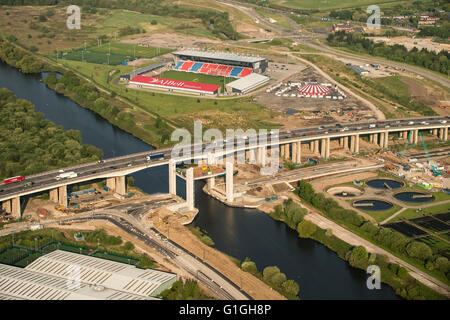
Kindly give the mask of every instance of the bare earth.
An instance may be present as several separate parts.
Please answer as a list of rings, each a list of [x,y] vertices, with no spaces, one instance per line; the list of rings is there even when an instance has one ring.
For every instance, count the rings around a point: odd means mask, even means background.
[[[196,47],[201,47],[205,45],[212,44],[217,44],[222,42],[210,39],[178,34],[157,33],[152,35],[132,39],[122,40],[123,43],[133,44],[142,43],[148,44],[152,46],[159,47],[175,49],[183,48]]]

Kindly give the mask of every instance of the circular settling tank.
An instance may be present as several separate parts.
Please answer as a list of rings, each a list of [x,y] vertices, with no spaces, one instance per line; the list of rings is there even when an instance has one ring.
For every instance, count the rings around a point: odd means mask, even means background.
[[[395,198],[401,201],[407,202],[420,203],[429,202],[434,200],[436,198],[431,194],[427,193],[415,192],[402,192],[394,195]]]
[[[389,179],[374,179],[366,182],[366,184],[370,187],[378,189],[388,190],[392,189],[396,189],[400,188],[404,186],[404,183],[400,181]]]
[[[348,197],[353,197],[360,196],[363,192],[363,191],[355,187],[349,186],[338,186],[336,187],[332,187],[327,190],[328,193],[334,196],[347,198]]]
[[[352,206],[358,209],[370,211],[384,211],[392,208],[393,204],[386,201],[377,200],[373,200],[369,199],[370,200],[363,200],[355,201]]]

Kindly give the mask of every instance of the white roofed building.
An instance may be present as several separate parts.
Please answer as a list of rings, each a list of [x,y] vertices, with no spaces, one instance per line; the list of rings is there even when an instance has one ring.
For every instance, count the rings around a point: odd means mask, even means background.
[[[252,73],[252,74],[229,83],[225,86],[228,92],[244,94],[269,82],[270,78],[256,73]]]

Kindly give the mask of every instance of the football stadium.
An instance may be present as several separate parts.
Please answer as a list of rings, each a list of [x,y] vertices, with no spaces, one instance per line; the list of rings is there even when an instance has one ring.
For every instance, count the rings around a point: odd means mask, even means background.
[[[266,71],[268,64],[267,59],[259,56],[252,56],[223,52],[216,52],[196,50],[183,50],[172,53],[174,61],[172,68],[157,77],[151,76],[144,74],[137,74],[129,80],[130,87],[137,88],[144,88],[184,94],[193,94],[203,96],[224,94],[222,95],[239,94],[244,94],[261,86],[269,82],[269,77],[260,74]]]

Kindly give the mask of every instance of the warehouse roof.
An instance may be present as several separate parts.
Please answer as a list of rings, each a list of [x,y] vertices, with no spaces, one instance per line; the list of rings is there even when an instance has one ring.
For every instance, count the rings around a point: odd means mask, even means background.
[[[243,55],[235,53],[223,52],[216,52],[196,50],[182,50],[172,53],[175,55],[179,55],[194,56],[203,58],[214,59],[233,61],[242,62],[247,62],[252,63],[265,60],[265,58],[257,56],[251,56]]]
[[[111,289],[145,297],[156,295],[160,292],[160,287],[165,284],[176,280],[176,275],[171,273],[159,271],[151,269],[140,269],[134,266],[123,263],[116,262],[94,257],[64,251],[60,250],[56,250],[37,259],[25,268],[28,270],[33,271],[43,274],[52,275],[63,278],[69,279],[69,275],[67,271],[75,267],[79,267],[80,280],[83,284],[100,285]]]
[[[0,264],[0,300],[99,300],[138,300],[153,299],[145,297],[99,286],[88,285],[84,283],[74,284],[69,283],[67,279],[49,275],[42,274],[29,270],[12,266]]]
[[[246,91],[269,81],[269,77],[261,75],[256,73],[252,73],[252,74],[229,83],[226,85],[234,89],[244,92]]]

